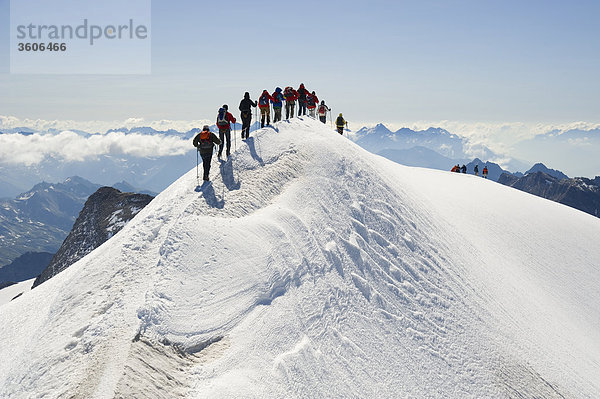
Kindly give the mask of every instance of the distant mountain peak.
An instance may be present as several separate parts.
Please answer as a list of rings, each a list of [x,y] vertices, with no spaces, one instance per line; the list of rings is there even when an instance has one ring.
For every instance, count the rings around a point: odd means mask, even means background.
[[[375,135],[373,134],[380,135],[384,134],[387,135],[394,133],[389,129],[382,123],[379,123],[373,127],[369,128],[368,127],[364,127],[357,131],[358,136],[359,135]]]
[[[542,172],[546,174],[556,178],[560,180],[569,178],[567,175],[558,170],[547,168],[543,163],[539,162],[540,163],[537,163],[525,173],[525,175],[534,173],[538,172]]]

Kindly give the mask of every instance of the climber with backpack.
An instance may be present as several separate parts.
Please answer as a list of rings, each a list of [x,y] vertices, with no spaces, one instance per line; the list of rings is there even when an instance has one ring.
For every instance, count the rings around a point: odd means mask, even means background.
[[[305,87],[303,83],[301,83],[299,88],[297,92],[298,92],[298,105],[299,103],[298,112],[298,116],[306,115],[307,101],[307,97],[310,93],[309,92]]]
[[[243,99],[240,101],[239,109],[241,113],[242,125],[242,139],[248,139],[250,130],[252,116],[251,107],[257,107],[257,102],[251,100],[248,92],[246,92]]]
[[[228,112],[228,105],[224,104],[222,108],[219,109],[217,117],[217,122],[216,124],[219,129],[219,134],[220,144],[218,154],[219,159],[222,155],[225,140],[226,142],[226,156],[229,157],[230,155],[231,141],[231,130],[230,123],[236,123],[236,120],[231,113]]]
[[[209,181],[209,174],[210,170],[214,144],[220,145],[221,141],[215,134],[211,132],[209,126],[205,125],[200,133],[197,134],[193,140],[193,144],[196,148],[202,159],[203,163],[203,181]]]
[[[307,95],[307,107],[309,112],[309,116],[313,118],[316,118],[315,111],[316,113],[316,107],[319,101],[317,96],[316,95],[315,91],[311,91],[313,92]]]
[[[339,134],[343,135],[344,129],[344,128],[347,124],[347,123],[344,119],[342,113],[340,113],[336,120],[336,124],[337,130]]]
[[[282,109],[283,105],[284,97],[282,93],[282,89],[278,86],[275,91],[272,95],[272,99],[271,101],[273,106],[274,116],[273,121],[274,123],[282,120]]]
[[[488,175],[488,170],[487,166],[484,166],[482,173],[483,171],[483,176],[486,180]]]
[[[289,86],[285,88],[284,93],[284,98],[286,102],[286,119],[289,119],[294,117],[294,115],[295,103],[298,97],[298,93],[291,87]]]
[[[267,90],[265,89],[262,94],[259,98],[258,103],[261,113],[261,128],[265,127],[265,118],[266,120],[266,124],[270,126],[270,102],[273,101],[273,97],[269,94]]]
[[[327,119],[327,112],[332,110],[325,104],[324,100],[322,100],[320,105],[318,109],[318,113],[320,121],[325,124]]]

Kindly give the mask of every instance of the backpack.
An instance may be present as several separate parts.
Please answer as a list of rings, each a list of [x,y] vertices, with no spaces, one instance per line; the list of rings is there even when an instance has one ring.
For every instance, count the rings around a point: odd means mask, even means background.
[[[307,102],[308,106],[315,106],[315,100],[313,96],[311,95],[307,95]]]
[[[224,128],[229,127],[229,122],[227,118],[227,113],[224,108],[220,108],[218,114],[217,122],[217,126],[220,128]]]
[[[298,90],[298,97],[301,102],[306,102],[308,94],[309,94],[306,89],[302,88]]]
[[[268,105],[269,100],[268,95],[264,94],[259,98],[259,104],[264,106],[267,105]]]
[[[319,106],[318,111],[320,115],[325,115],[327,111],[327,107],[323,104]]]
[[[336,125],[339,127],[344,127],[345,123],[344,119],[342,118],[344,117],[339,116],[336,121]]]
[[[294,97],[293,89],[290,87],[286,87],[284,93],[285,98],[288,102],[289,101]]]
[[[200,132],[200,146],[198,146],[202,149],[207,149],[212,148],[213,144],[210,137],[211,132],[209,131],[204,131],[204,130]]]

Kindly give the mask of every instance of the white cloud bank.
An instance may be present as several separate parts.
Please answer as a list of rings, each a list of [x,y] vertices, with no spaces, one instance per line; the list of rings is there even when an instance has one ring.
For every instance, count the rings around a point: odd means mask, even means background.
[[[28,128],[38,132],[59,131],[59,134],[34,134],[29,136],[9,134],[0,135],[0,163],[33,165],[42,162],[47,156],[68,161],[81,161],[103,155],[162,156],[181,155],[190,150],[190,142],[176,137],[156,135],[126,134],[118,132],[104,133],[111,129],[142,127],[150,127],[158,131],[176,130],[183,133],[213,122],[206,120],[180,121],[167,120],[149,121],[139,118],[131,118],[119,121],[88,121],[24,119],[0,115],[0,132],[18,128]],[[514,146],[521,141],[552,132],[560,133],[575,129],[585,130],[600,129],[600,123],[578,122],[560,124],[524,123],[516,122],[504,123],[465,122],[445,120],[441,121],[422,121],[402,123],[384,123],[392,130],[407,127],[416,130],[424,130],[430,127],[441,127],[452,133],[468,138],[470,147],[476,156],[481,144],[500,154],[509,154]],[[71,130],[76,130],[101,134],[83,138]],[[374,126],[374,124],[353,123],[353,131],[363,126]],[[584,147],[586,142],[572,143]]]
[[[178,137],[157,135],[147,135],[135,133],[129,134],[118,132],[104,133],[111,129],[143,127],[150,127],[158,131],[166,131],[171,129],[181,132],[186,132],[212,122],[205,120],[183,121],[160,120],[156,121],[147,121],[142,118],[131,118],[121,121],[88,121],[24,119],[0,115],[0,132],[21,128],[27,128],[39,133],[29,135],[11,134],[0,134],[0,163],[9,164],[19,164],[29,166],[38,164],[49,157],[66,161],[83,161],[103,155],[124,155],[144,157],[154,157],[182,155],[192,149],[190,141]],[[98,133],[87,138],[77,134],[73,130]],[[49,131],[57,131],[60,133],[45,134]]]
[[[50,157],[67,161],[83,161],[103,155],[125,155],[145,157],[182,155],[193,148],[190,141],[170,136],[131,134],[125,134],[121,132],[115,132],[104,135],[94,135],[86,138],[70,131],[65,131],[54,135],[34,134],[26,136],[19,134],[0,134],[0,162],[8,164],[21,164],[29,166],[37,164]]]

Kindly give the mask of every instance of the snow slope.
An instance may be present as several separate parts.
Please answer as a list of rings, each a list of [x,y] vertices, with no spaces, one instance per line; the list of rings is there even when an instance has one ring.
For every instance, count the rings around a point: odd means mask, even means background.
[[[18,295],[28,292],[31,288],[35,279],[34,278],[17,283],[4,288],[0,289],[0,306],[10,302],[14,298]]]
[[[600,398],[600,220],[576,210],[474,176],[402,166],[368,152],[316,121],[295,119],[257,132],[234,153],[230,162],[213,165],[212,182],[195,191],[196,170],[190,171],[158,196],[119,233],[58,276],[0,308],[0,397],[16,398],[266,398],[353,398],[522,398]]]

